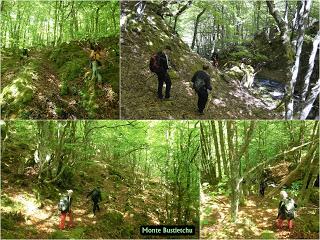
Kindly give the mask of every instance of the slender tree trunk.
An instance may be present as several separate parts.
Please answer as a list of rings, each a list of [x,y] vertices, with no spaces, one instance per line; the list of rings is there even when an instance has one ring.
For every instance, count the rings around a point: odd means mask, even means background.
[[[207,9],[203,9],[197,16],[195,23],[194,32],[193,38],[191,46],[191,49],[194,50],[196,39],[198,29],[198,25],[200,20],[200,18],[204,13],[206,10]]]
[[[217,162],[218,168],[218,179],[221,179],[222,177],[221,161],[220,154],[218,138],[216,129],[215,124],[215,122],[213,121],[211,121],[211,125],[212,133],[214,141],[215,150]]]
[[[311,5],[312,0],[300,0],[299,5],[298,24],[298,35],[296,47],[295,62],[293,66],[291,71],[292,73],[291,80],[289,86],[289,92],[287,93],[289,97],[288,102],[286,113],[286,119],[292,120],[295,112],[294,107],[293,97],[295,85],[297,80],[300,63],[300,56],[302,51],[302,47],[304,39],[305,25],[306,27],[307,22],[306,22],[308,17]]]
[[[309,60],[309,66],[306,74],[304,78],[304,84],[302,92],[301,101],[301,105],[300,120],[305,120],[309,114],[314,102],[319,94],[320,92],[320,83],[319,78],[315,85],[311,90],[306,100],[306,98],[309,87],[310,79],[311,76],[313,71],[316,53],[317,53],[320,41],[320,31],[318,31],[318,32],[314,39],[313,44],[312,52],[311,52]]]

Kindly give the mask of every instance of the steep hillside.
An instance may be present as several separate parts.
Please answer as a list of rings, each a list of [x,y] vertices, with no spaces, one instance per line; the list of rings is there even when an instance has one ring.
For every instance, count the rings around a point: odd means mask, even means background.
[[[204,116],[199,116],[196,111],[197,109],[197,96],[193,89],[190,81],[193,75],[197,70],[201,70],[203,64],[210,64],[207,60],[192,52],[189,48],[166,24],[158,12],[158,5],[148,2],[142,16],[137,14],[135,2],[126,2],[122,4],[122,22],[121,57],[121,118],[134,119],[184,119],[205,118],[224,119],[232,118],[259,119],[282,118],[282,115],[271,110],[275,108],[275,103],[268,103],[256,97],[248,89],[244,88],[237,78],[226,78],[224,73],[211,67],[209,72],[212,78],[212,84],[213,90],[211,93]],[[174,50],[169,56],[173,68],[169,71],[172,81],[172,88],[171,90],[172,100],[168,101],[164,101],[157,99],[157,78],[149,69],[149,60],[151,55],[168,45]]]
[[[2,49],[1,84],[1,91],[0,98],[1,112],[4,119],[84,119],[82,118],[109,119],[118,118],[119,114],[118,100],[119,84],[119,60],[118,37],[107,37],[99,39],[98,44],[105,48],[108,55],[103,61],[103,65],[101,68],[102,82],[97,82],[91,79],[92,72],[89,63],[88,41],[75,41],[63,43],[55,47],[48,46],[29,49],[29,57],[21,59],[21,53],[14,49]]]

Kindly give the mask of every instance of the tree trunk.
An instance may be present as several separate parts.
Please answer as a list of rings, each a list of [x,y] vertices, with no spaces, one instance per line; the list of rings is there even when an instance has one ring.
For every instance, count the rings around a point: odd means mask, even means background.
[[[312,158],[315,151],[317,150],[318,146],[318,141],[315,141],[309,150],[307,154],[304,158],[293,171],[291,171],[289,175],[283,179],[279,185],[269,193],[268,192],[267,197],[269,197],[274,196],[276,192],[280,190],[285,184],[289,185],[290,184],[295,180],[296,180],[296,176],[299,172],[300,168],[308,161]]]
[[[287,93],[289,97],[286,112],[286,119],[291,120],[292,120],[295,112],[294,107],[293,97],[295,85],[297,80],[300,63],[300,58],[302,50],[302,44],[303,46],[305,28],[311,5],[312,0],[300,0],[299,8],[299,12],[297,21],[298,25],[298,35],[296,47],[295,63],[294,64],[291,71],[292,73],[288,91]]]
[[[217,162],[218,168],[218,179],[221,179],[222,177],[221,161],[220,154],[219,145],[218,140],[217,133],[215,125],[215,122],[213,121],[211,121],[211,125],[212,133],[214,141],[215,150]]]
[[[306,74],[304,78],[304,84],[301,97],[301,105],[300,120],[305,120],[309,114],[314,102],[319,94],[320,90],[320,84],[319,79],[317,82],[310,92],[308,97],[306,100],[307,93],[309,88],[310,78],[312,74],[314,66],[315,58],[318,48],[320,41],[320,31],[318,31],[318,32],[314,39],[313,44],[312,52],[311,52],[309,60],[309,66]]]
[[[195,23],[194,32],[193,38],[191,46],[191,49],[194,50],[196,39],[198,29],[198,25],[200,20],[200,18],[204,13],[206,10],[207,9],[203,9],[197,16]]]

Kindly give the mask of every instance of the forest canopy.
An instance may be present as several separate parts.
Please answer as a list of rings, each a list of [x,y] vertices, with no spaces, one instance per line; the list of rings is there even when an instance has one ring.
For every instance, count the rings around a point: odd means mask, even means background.
[[[98,38],[117,35],[119,34],[119,16],[120,12],[119,7],[119,1],[114,0],[108,1],[42,1],[38,0],[32,1],[15,1],[1,1],[1,45],[6,48],[12,47],[17,48],[36,46],[54,45],[73,40],[96,39]]]

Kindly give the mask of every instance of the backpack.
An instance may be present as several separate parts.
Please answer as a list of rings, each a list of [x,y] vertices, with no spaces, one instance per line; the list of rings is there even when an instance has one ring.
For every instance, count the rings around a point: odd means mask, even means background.
[[[204,87],[206,84],[205,85],[205,80],[199,77],[198,76],[194,82],[193,87],[197,92],[201,90],[200,89]]]
[[[58,207],[59,211],[62,211],[63,212],[68,210],[69,208],[69,200],[67,196],[63,196],[62,198],[61,196],[60,202],[59,200]]]
[[[282,200],[280,208],[280,212],[282,212],[285,216],[285,218],[294,218],[295,212],[295,210],[294,212],[296,206],[294,200],[290,198]]]
[[[160,67],[159,58],[158,54],[154,54],[150,59],[149,66],[150,71],[156,73],[160,71]]]

